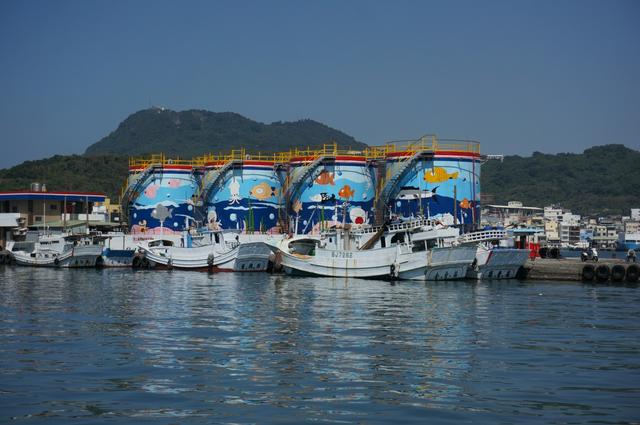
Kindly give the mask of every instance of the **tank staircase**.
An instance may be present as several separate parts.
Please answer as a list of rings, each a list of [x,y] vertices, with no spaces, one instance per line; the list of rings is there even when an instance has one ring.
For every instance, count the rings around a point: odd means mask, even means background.
[[[313,181],[320,175],[323,170],[322,165],[334,163],[337,156],[324,154],[317,157],[311,162],[299,170],[296,176],[288,182],[284,191],[284,202],[282,206],[283,210],[281,216],[284,217],[288,217],[288,208],[292,200],[296,199],[304,182],[307,181]]]
[[[378,207],[375,209],[378,215],[377,220],[382,222],[384,219],[383,213],[384,214],[389,201],[399,192],[399,184],[418,161],[425,158],[432,158],[434,153],[432,149],[422,149],[413,153],[413,155],[403,161],[398,169],[384,184],[380,192],[378,199]]]
[[[205,180],[198,198],[197,206],[206,207],[206,203],[209,197],[214,190],[230,170],[241,167],[242,165],[242,160],[238,159],[231,159],[225,163],[222,167],[206,174]]]
[[[121,207],[123,212],[129,210],[130,203],[134,201],[134,199],[140,191],[148,179],[158,170],[162,170],[162,162],[157,163],[151,163],[141,172],[130,177],[136,180],[131,184],[128,184],[121,196]]]

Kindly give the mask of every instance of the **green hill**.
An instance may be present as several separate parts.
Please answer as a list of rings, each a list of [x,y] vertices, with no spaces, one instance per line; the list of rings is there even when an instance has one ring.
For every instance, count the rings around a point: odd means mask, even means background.
[[[490,161],[482,166],[481,184],[483,193],[493,195],[496,203],[505,203],[511,200],[519,200],[528,206],[546,206],[552,204],[558,204],[575,212],[583,214],[629,214],[629,208],[640,206],[640,152],[621,145],[612,144],[589,148],[581,154],[565,153],[554,155],[535,152],[531,157],[509,156],[505,157],[504,162]]]
[[[334,141],[343,147],[362,148],[366,146],[345,133],[309,119],[292,122],[277,122],[266,124],[254,121],[236,113],[227,112],[219,113],[201,110],[191,110],[178,112],[165,109],[154,108],[136,112],[124,120],[115,131],[87,148],[85,155],[141,155],[161,152],[168,156],[176,156],[188,158],[212,152],[227,151],[231,149],[243,147],[252,152],[268,152],[288,150],[293,147],[320,146]]]

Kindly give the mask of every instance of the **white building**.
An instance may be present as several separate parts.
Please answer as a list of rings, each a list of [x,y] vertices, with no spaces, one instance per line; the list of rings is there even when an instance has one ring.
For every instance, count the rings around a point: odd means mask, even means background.
[[[553,206],[546,206],[548,207],[544,207],[544,212],[543,212],[545,221],[546,220],[551,220],[559,222],[561,221],[563,215],[563,211],[562,208],[560,208]]]

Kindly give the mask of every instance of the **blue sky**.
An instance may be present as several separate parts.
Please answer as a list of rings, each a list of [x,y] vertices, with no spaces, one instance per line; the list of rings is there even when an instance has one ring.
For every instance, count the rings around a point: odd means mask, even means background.
[[[640,149],[640,1],[318,1],[5,1],[0,1],[0,109],[1,167],[58,154],[78,153],[110,132],[129,114],[155,104],[178,110],[198,108],[216,111],[233,111],[262,122],[311,118],[344,131],[369,145],[434,133],[444,138],[479,139],[484,153],[578,152],[595,144],[618,143]]]

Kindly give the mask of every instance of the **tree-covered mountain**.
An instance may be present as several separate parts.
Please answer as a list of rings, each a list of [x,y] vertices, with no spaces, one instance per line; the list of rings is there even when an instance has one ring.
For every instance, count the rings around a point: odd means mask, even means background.
[[[294,147],[316,147],[335,141],[341,146],[357,149],[367,146],[345,133],[309,119],[292,122],[277,122],[266,124],[254,121],[236,113],[228,112],[217,113],[203,110],[190,110],[178,112],[162,108],[151,108],[134,113],[124,120],[115,131],[87,148],[85,155],[141,155],[161,152],[168,156],[176,156],[188,158],[212,152],[226,151],[243,147],[252,152],[263,152],[284,151]]]
[[[481,184],[483,193],[494,195],[496,203],[505,203],[511,200],[518,200],[529,206],[546,206],[552,204],[557,204],[582,214],[629,214],[629,208],[640,207],[640,152],[621,145],[613,144],[589,148],[581,154],[569,153],[562,153],[555,155],[536,152],[530,157],[506,156],[503,162],[489,161],[482,166]]]

